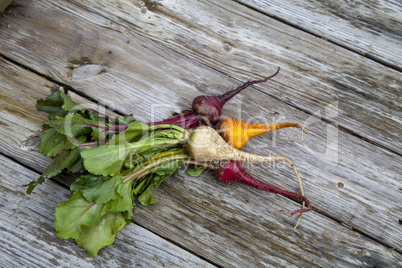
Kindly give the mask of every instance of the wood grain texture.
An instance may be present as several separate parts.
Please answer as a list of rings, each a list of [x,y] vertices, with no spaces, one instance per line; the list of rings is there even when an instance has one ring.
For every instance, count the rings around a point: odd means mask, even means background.
[[[291,230],[296,218],[290,219],[282,210],[291,211],[297,209],[299,205],[285,198],[260,192],[243,186],[226,186],[215,181],[211,175],[206,174],[198,178],[193,178],[183,173],[166,181],[156,192],[157,205],[148,207],[136,206],[134,221],[139,224],[216,264],[236,267],[253,266],[257,267],[270,266],[315,266],[328,267],[334,264],[350,267],[384,265],[396,268],[401,262],[400,254],[318,213],[307,213],[296,233]],[[387,156],[381,164],[374,161],[382,152],[378,148],[344,133],[339,138],[345,146],[340,148],[340,165],[334,166],[330,163],[320,162],[320,169],[316,168],[317,160],[299,138],[286,132],[272,137],[273,147],[266,146],[266,137],[260,137],[253,146],[248,146],[248,150],[264,153],[269,149],[289,156],[295,163],[301,173],[305,183],[306,194],[318,210],[327,213],[348,225],[358,228],[364,233],[374,236],[383,242],[398,246],[400,242],[400,234],[396,217],[400,207],[398,201],[398,190],[393,188],[399,184],[396,174],[398,161]],[[8,81],[7,87],[1,87],[3,97],[14,93],[13,99],[19,99],[21,103],[32,95],[45,96],[49,91],[49,86],[39,86],[50,84],[46,80],[18,67],[7,61],[1,60],[1,70],[13,70],[13,75],[2,71],[1,81]],[[248,109],[250,113],[270,114],[257,103],[262,99],[276,108],[275,112],[279,115],[287,114],[288,119],[298,121],[307,116],[275,100],[263,97],[263,93],[256,91],[251,94],[246,92],[238,100],[245,99],[256,103],[256,107]],[[18,148],[24,139],[21,135],[22,140],[17,139],[7,147],[2,147],[1,152],[36,170],[44,170],[50,159],[35,162],[33,153],[37,154],[34,147],[31,152]],[[289,190],[298,191],[293,174],[283,165],[278,164],[273,166],[268,166],[270,178],[267,177],[267,171],[255,169],[254,173],[275,184]],[[32,104],[22,107],[19,114],[22,118],[17,117],[7,127],[1,126],[1,133],[6,141],[13,140],[13,133],[25,133],[22,115],[34,113],[35,109]],[[318,146],[327,141],[321,134],[328,126],[319,121],[311,125],[309,137],[305,137],[305,144],[311,136],[311,142]],[[371,160],[363,151],[361,161],[367,163],[365,169],[354,171],[350,164],[361,165],[350,159],[356,157],[349,151],[360,150],[368,145],[373,154]],[[34,82],[23,91],[13,91],[16,80],[29,86],[29,81]],[[236,113],[236,102],[231,102],[225,110],[226,114]],[[2,119],[12,113],[14,105],[5,106]],[[335,188],[339,180],[345,184],[343,190]],[[37,189],[39,195],[43,194],[43,187],[47,187],[50,181]],[[364,176],[373,174],[372,180],[367,180]],[[55,205],[47,208],[53,213]],[[378,212],[371,209],[377,205]],[[384,178],[384,174],[390,175],[390,178]],[[380,225],[383,232],[377,232]],[[331,127],[329,133],[337,129]],[[89,103],[81,98],[82,103]]]
[[[245,80],[271,74],[277,66],[283,67],[280,75],[268,85],[258,85],[258,89],[301,110],[327,120],[366,139],[379,144],[401,155],[402,151],[402,141],[399,128],[402,109],[400,95],[402,85],[400,73],[326,41],[286,25],[233,1],[188,1],[184,4],[173,0],[158,2],[146,1],[146,12],[142,13],[138,1],[89,1],[61,1],[22,3],[14,12],[18,19],[12,16],[4,21],[19,29],[16,33],[11,30],[1,32],[1,38],[6,41],[0,47],[0,52],[38,71],[93,96],[97,93],[89,94],[95,87],[102,92],[120,89],[118,95],[133,88],[152,87],[162,91],[180,88],[184,91],[189,87],[223,89],[223,84],[216,85],[206,80],[205,73],[187,72],[194,65],[205,65],[235,79],[230,86]],[[75,75],[76,69],[88,64],[103,66],[105,71],[99,71],[99,75],[82,77]],[[337,115],[324,113],[325,108],[337,102],[338,106]],[[114,98],[113,103],[119,103],[119,107],[129,105],[125,94],[126,101]],[[151,103],[138,103],[134,101],[131,105],[151,105]]]
[[[92,259],[86,254],[86,250],[77,246],[73,240],[63,240],[56,235],[53,226],[54,216],[54,210],[58,202],[64,201],[69,198],[69,191],[53,182],[49,181],[32,194],[27,196],[22,186],[37,178],[39,174],[29,170],[5,157],[0,154],[0,188],[2,193],[0,197],[1,206],[0,211],[1,250],[0,267],[7,267],[57,267],[143,267],[215,267],[208,263],[139,226],[134,224],[127,226],[116,235],[114,246],[102,249],[98,257]]]
[[[400,1],[394,0],[367,1],[365,0],[332,0],[326,1],[316,0],[312,1],[290,0],[283,1],[281,0],[267,1],[257,0],[240,0],[240,2],[249,7],[275,18],[279,18],[295,27],[299,28],[328,40],[336,44],[394,67],[402,71],[402,5]]]
[[[32,70],[21,69],[5,59],[0,60],[1,90],[0,138],[1,153],[39,172],[43,171],[51,160],[37,153],[38,132],[47,115],[35,111],[34,102],[55,90],[63,83],[120,113],[133,113],[143,121],[157,120],[167,117],[172,110],[187,109],[195,96],[202,94],[218,94],[237,85],[246,78],[254,78],[274,72],[278,64],[282,67],[281,75],[266,84],[246,90],[225,106],[224,116],[234,116],[250,122],[289,121],[302,123],[310,133],[302,140],[299,133],[286,130],[256,138],[244,150],[264,154],[285,155],[293,160],[302,176],[307,196],[319,212],[306,214],[297,232],[291,232],[295,221],[280,210],[296,210],[300,206],[291,200],[240,186],[225,187],[206,174],[197,179],[182,174],[167,181],[156,191],[157,205],[145,208],[137,206],[134,222],[212,262],[224,266],[319,266],[323,267],[344,266],[382,266],[397,267],[401,265],[401,254],[388,248],[402,249],[400,224],[401,214],[400,156],[366,142],[323,121],[321,117],[337,124],[348,125],[348,129],[397,152],[401,152],[400,119],[400,93],[401,77],[399,73],[322,40],[312,37],[233,2],[194,1],[184,4],[166,0],[156,7],[146,1],[147,11],[142,14],[136,1],[100,1],[96,6],[85,0],[80,5],[72,1],[15,1],[19,3],[6,19],[0,21],[0,54]],[[278,163],[274,165],[249,167],[253,173],[287,190],[298,191],[294,176],[287,166]],[[36,75],[32,71],[50,77],[55,83]],[[91,104],[84,99],[72,94],[76,101]]]
[[[187,109],[193,97],[204,93],[216,94],[235,85],[235,81],[159,43],[149,39],[80,7],[77,11],[81,15],[76,17],[59,9],[50,9],[42,5],[43,14],[53,12],[67,21],[58,25],[61,29],[55,32],[54,42],[61,42],[46,48],[54,50],[49,53],[44,51],[39,65],[55,68],[66,73],[54,78],[74,86],[74,88],[123,113],[133,112],[140,120],[149,121],[166,117],[171,110]],[[341,109],[345,104],[342,99],[336,102],[336,98],[316,113],[317,117],[311,117],[262,93],[250,90],[244,92],[228,105],[224,111],[224,116],[234,115],[249,122],[260,119],[271,121],[279,120],[300,122],[308,129],[311,140],[302,145],[288,137],[274,148],[268,148],[275,154],[285,155],[293,159],[304,174],[306,183],[310,189],[307,195],[315,204],[319,203],[318,209],[327,212],[357,229],[364,227],[364,231],[392,247],[401,248],[401,237],[397,214],[400,209],[400,197],[398,177],[398,165],[400,157],[371,145],[316,119],[325,114],[327,118],[341,118]],[[83,79],[73,79],[70,73],[89,63],[105,66],[106,72]],[[281,175],[275,174],[285,188],[297,191],[291,172],[286,172]],[[73,50],[56,58],[57,51],[69,51],[65,49],[54,49],[61,46],[66,46],[62,38],[67,33],[79,36],[68,39],[70,43],[67,47]],[[346,180],[353,192],[353,197],[347,192],[334,191],[333,185]],[[85,34],[81,34],[73,25],[85,25],[85,19],[89,18],[94,22],[85,28]],[[378,203],[389,203],[389,209],[372,211]],[[273,89],[272,85],[281,78],[277,77],[264,86]],[[255,103],[252,107],[235,105],[234,103]],[[45,38],[49,23],[39,32]],[[355,104],[355,109],[362,109],[354,96],[351,100]],[[396,136],[400,129],[393,123],[389,126],[394,129]],[[365,69],[370,68],[371,62],[362,60]],[[363,121],[372,123],[376,121],[373,115]],[[43,16],[35,13],[33,22],[40,20]],[[385,117],[400,120],[390,113]],[[71,10],[78,7],[70,5],[65,10]],[[332,200],[349,200],[343,204]],[[378,232],[378,224],[386,231]],[[331,98],[330,94],[322,92],[323,96]],[[41,38],[36,35],[35,40],[41,43]],[[76,55],[72,61],[67,55]],[[390,104],[391,109],[398,109],[396,102],[396,107]],[[378,96],[372,102],[376,102],[382,97]],[[372,218],[374,213],[375,221],[366,221]],[[383,160],[378,168],[378,159]],[[65,2],[56,2],[59,6]],[[385,189],[378,193],[376,189]],[[400,144],[393,141],[396,147]]]

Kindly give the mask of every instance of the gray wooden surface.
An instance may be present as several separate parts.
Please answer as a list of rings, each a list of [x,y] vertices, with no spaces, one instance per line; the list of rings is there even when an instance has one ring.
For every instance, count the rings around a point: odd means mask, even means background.
[[[363,1],[188,1],[131,1],[21,1],[15,2],[0,19],[0,90],[1,218],[0,222],[1,266],[131,266],[160,267],[164,266],[283,267],[317,266],[322,267],[397,267],[402,265],[402,188],[401,173],[402,136],[401,125],[402,7],[398,1],[379,1],[374,4]],[[22,185],[39,176],[52,160],[38,154],[40,126],[46,121],[46,114],[35,111],[35,102],[55,90],[66,89],[73,99],[85,105],[106,106],[106,113],[132,113],[144,121],[165,119],[171,112],[189,108],[193,97],[202,94],[219,94],[236,86],[245,80],[259,78],[273,73],[279,65],[282,71],[273,80],[245,90],[226,105],[222,116],[233,116],[249,122],[295,121],[307,128],[308,135],[288,129],[254,138],[243,150],[268,155],[284,155],[293,160],[302,177],[306,194],[316,211],[305,214],[300,226],[293,232],[294,219],[283,212],[300,208],[299,204],[291,200],[239,185],[224,186],[207,173],[198,178],[189,177],[184,172],[166,181],[155,192],[156,204],[149,207],[136,206],[132,223],[118,234],[114,244],[100,251],[98,257],[90,258],[73,241],[57,238],[53,228],[53,213],[57,203],[68,199],[68,185],[74,179],[66,174],[38,187],[32,195],[26,196]],[[272,184],[291,191],[299,191],[291,170],[281,163],[251,166],[253,173]]]

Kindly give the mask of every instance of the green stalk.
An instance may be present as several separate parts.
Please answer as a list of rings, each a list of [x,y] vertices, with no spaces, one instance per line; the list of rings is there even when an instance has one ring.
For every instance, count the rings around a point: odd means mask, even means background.
[[[171,124],[163,124],[159,125],[155,125],[149,126],[149,130],[154,131],[154,130],[163,129],[174,129],[178,131],[183,133],[188,132],[188,131],[178,126]]]
[[[158,159],[174,155],[183,154],[184,150],[182,149],[178,149],[180,150],[171,151],[167,151],[156,155],[149,159],[146,159],[144,162],[144,166],[147,165],[153,161],[157,159]]]
[[[143,161],[142,165],[145,166],[149,164],[150,162],[163,157],[180,154],[183,154],[184,150],[182,149],[178,149],[180,150],[171,151],[167,151],[156,155],[151,158],[143,160]],[[130,171],[134,171],[140,164],[137,164],[135,168],[129,169],[123,172],[122,175],[123,176],[130,172]]]
[[[138,177],[141,177],[149,173],[146,173],[151,169],[164,163],[182,159],[188,159],[191,157],[187,154],[179,154],[177,155],[173,155],[161,158],[153,162],[152,162],[146,166],[130,175],[122,181],[124,183],[128,182]]]
[[[190,135],[190,134],[187,130],[175,125],[171,124],[163,124],[159,125],[155,125],[149,126],[149,131],[154,132],[160,130],[160,131],[165,130],[171,130],[173,134],[173,131],[178,131],[182,136],[183,137],[179,137],[184,141],[187,141]]]
[[[156,146],[170,145],[174,145],[182,143],[184,143],[184,141],[173,139],[167,139],[159,138],[161,139],[156,139],[153,137],[147,137],[144,142],[141,140],[134,143],[128,145],[128,147],[130,150],[135,149],[139,149],[142,147],[147,148],[149,145],[149,148]]]

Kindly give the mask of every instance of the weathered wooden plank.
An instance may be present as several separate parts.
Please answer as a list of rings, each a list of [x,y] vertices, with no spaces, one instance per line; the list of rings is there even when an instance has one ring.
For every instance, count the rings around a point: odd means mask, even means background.
[[[63,35],[53,32],[55,45],[39,52],[41,62],[36,62],[38,69],[53,67],[61,72],[49,72],[57,74],[56,78],[72,85],[77,89],[98,100],[107,99],[109,104],[122,112],[134,111],[142,119],[146,121],[152,120],[152,116],[159,119],[167,115],[170,109],[187,108],[193,97],[205,92],[212,93],[223,92],[212,88],[231,88],[235,83],[223,75],[192,61],[164,46],[94,14],[80,8],[75,10],[82,17],[73,17],[60,11],[41,6],[43,14],[47,13],[62,17],[65,22],[55,25]],[[301,115],[278,102],[256,92],[246,91],[235,100],[248,99],[249,103],[256,103],[255,107],[248,107],[239,113],[247,119],[259,117],[266,118],[273,113],[277,114],[272,120],[283,120],[304,122],[308,126],[311,140],[306,148],[291,142],[287,138],[282,142],[283,146],[279,149],[272,148],[277,153],[288,155],[296,159],[304,159],[297,165],[306,171],[306,182],[315,185],[310,187],[309,197],[316,203],[320,202],[320,209],[328,212],[357,228],[363,228],[371,235],[391,246],[400,247],[399,224],[395,219],[399,206],[394,204],[398,199],[397,169],[399,157],[394,158],[390,154],[338,131],[311,117]],[[337,98],[324,90],[320,94],[330,99],[322,109],[314,112],[327,118],[340,118],[345,115],[341,108],[347,106],[341,98],[336,105]],[[394,122],[398,119],[391,110],[399,111],[397,92],[387,92],[392,86],[383,89],[395,102],[388,103],[389,107],[387,118],[381,118],[384,129],[389,127],[396,137],[400,130]],[[345,207],[341,204],[333,204],[332,200],[350,200],[349,193],[333,192],[332,186],[348,177],[349,172],[354,178],[350,189],[359,189],[352,193],[356,195],[353,205],[349,201],[350,208]],[[366,220],[372,212],[370,208],[379,202],[390,202],[391,212],[382,210],[374,222],[367,224]],[[98,74],[74,79],[75,71],[94,65],[103,66],[106,71]],[[366,70],[378,65],[342,50],[339,59],[351,62],[346,56],[359,60]],[[40,31],[33,37],[25,37],[41,44],[41,40],[49,32],[48,24],[39,23]],[[374,114],[367,115],[354,111],[367,126],[381,120]],[[383,192],[390,190],[392,194],[385,197],[374,191],[382,185],[388,185]],[[288,190],[294,187],[293,179],[279,177]],[[364,102],[362,107],[355,104],[362,100],[354,96],[350,100],[354,105],[354,109],[363,109],[368,102]],[[78,32],[75,28],[86,23],[82,18],[90,18],[93,23]],[[227,108],[224,115],[239,115],[234,111],[237,107],[232,105]],[[382,102],[380,92],[376,91],[371,103]],[[40,12],[30,15],[37,21],[43,21],[44,16]],[[381,87],[382,82],[375,77],[372,88]],[[337,143],[328,142],[324,135],[338,139]],[[66,42],[70,42],[67,46],[70,50],[62,49],[55,51],[54,47],[66,46]],[[377,224],[383,225],[386,231],[379,234]],[[289,80],[285,80],[283,88],[292,87]],[[81,55],[81,61],[66,61],[70,57],[76,59]],[[355,210],[360,206],[364,207],[357,217]],[[366,185],[363,192],[360,185],[363,178]],[[365,181],[374,176],[374,185]],[[352,156],[357,153],[365,156],[360,159]],[[321,185],[315,181],[323,177],[325,178]],[[305,48],[311,50],[318,48],[310,45]],[[331,198],[319,193],[332,193]],[[190,53],[189,49],[185,50],[181,47],[183,53]],[[381,163],[379,168],[377,159],[383,159]],[[337,170],[339,162],[343,165],[341,169]],[[274,84],[280,77],[267,84]],[[309,98],[307,94],[303,92],[303,98]],[[88,65],[87,59],[91,59],[92,64]],[[300,34],[297,38],[308,38]],[[315,93],[313,99],[321,97]],[[327,144],[336,148],[329,147],[326,155]],[[300,157],[302,149],[306,155]],[[327,103],[334,103],[332,109]],[[401,143],[396,142],[394,146],[398,147]],[[69,9],[78,8],[69,5]],[[366,166],[366,161],[373,167]],[[57,51],[63,51],[60,56]],[[395,79],[400,75],[395,73]],[[266,107],[276,107],[271,110]],[[387,175],[389,169],[392,175]],[[286,40],[284,36],[279,40]],[[328,165],[321,165],[322,161]],[[56,2],[60,5],[65,2]],[[309,164],[303,165],[306,160]],[[29,57],[28,50],[25,55]],[[236,19],[241,22],[241,17]],[[20,48],[23,53],[25,48]]]
[[[400,73],[330,43],[323,39],[314,37],[261,14],[232,1],[188,1],[184,4],[173,0],[160,2],[156,1],[145,1],[145,7],[141,8],[138,2],[128,1],[117,2],[105,0],[96,2],[81,0],[77,10],[72,6],[68,6],[91,21],[94,12],[124,27],[121,31],[133,31],[151,38],[227,75],[242,80],[269,74],[275,66],[282,66],[281,75],[271,83],[274,87],[256,86],[261,90],[296,107],[337,124],[341,127],[402,154],[402,139],[400,133],[402,103],[400,99],[400,91],[402,87],[402,77]],[[317,112],[338,101],[338,112],[336,116],[328,116]],[[395,49],[399,44],[387,49],[387,37],[377,39],[385,51],[396,51],[392,59],[400,59],[400,54]],[[158,47],[153,56],[157,58],[161,56]],[[94,42],[89,47],[100,47],[100,42]],[[75,87],[82,84],[75,80],[70,81]],[[63,2],[56,2],[62,7],[66,6]],[[203,74],[196,73],[201,79]],[[147,51],[142,51],[152,57]]]
[[[69,191],[53,182],[49,181],[34,193],[30,195],[26,195],[21,185],[26,184],[40,175],[29,170],[5,157],[0,154],[0,187],[2,193],[0,197],[1,204],[0,213],[1,250],[0,267],[7,267],[96,267],[196,267],[215,267],[203,260],[139,226],[134,224],[127,226],[117,234],[113,247],[107,247],[101,250],[99,256],[92,258],[88,257],[85,249],[80,248],[71,240],[63,240],[56,235],[53,226],[54,216],[54,210],[58,203],[66,200],[69,196]]]
[[[241,186],[228,188],[217,182],[206,174],[199,178],[190,178],[183,173],[165,183],[156,192],[157,204],[147,208],[139,206],[135,209],[134,221],[169,239],[215,263],[226,266],[260,266],[269,265],[280,266],[305,265],[328,266],[336,265],[351,266],[372,266],[376,264],[385,264],[396,267],[401,262],[399,254],[337,223],[318,213],[306,214],[297,232],[291,232],[295,219],[289,219],[281,210],[297,210],[298,205],[284,198],[260,192]],[[398,185],[397,172],[398,160],[391,155],[383,155],[377,147],[369,148],[372,152],[372,158],[365,158],[365,146],[370,144],[341,133],[339,140],[339,166],[335,167],[323,160],[317,169],[317,158],[301,144],[300,139],[292,142],[293,137],[289,135],[274,136],[277,146],[266,147],[266,138],[257,140],[254,146],[249,146],[248,150],[259,150],[264,153],[268,149],[291,156],[305,180],[305,192],[317,209],[330,214],[355,227],[361,227],[363,231],[386,243],[399,247],[401,238],[396,217],[400,207],[398,201],[398,190],[393,188]],[[40,86],[41,77],[31,78],[28,71],[18,68],[6,61],[2,60],[2,81],[7,81],[6,86],[1,88],[3,96],[7,96],[14,92],[13,99],[22,100],[32,94],[46,95],[50,87]],[[269,168],[272,173],[272,181],[281,180],[275,184],[290,190],[298,190],[291,171],[284,171],[284,166],[276,165]],[[289,120],[303,121],[306,116],[273,99],[265,98],[280,117],[286,114]],[[256,108],[249,108],[250,114],[261,116],[270,112],[257,104],[264,94],[257,92],[250,94],[246,92],[236,99],[240,102],[244,98],[256,103]],[[318,147],[327,141],[321,134],[328,126],[320,122],[315,122],[309,129],[312,140]],[[13,124],[1,127],[5,140],[9,140],[13,133],[24,133],[22,119],[16,117]],[[3,154],[13,155],[18,161],[25,162],[31,152],[20,152],[19,147],[0,147]],[[350,165],[354,162],[349,155],[352,148],[362,153],[362,160],[366,165],[362,170],[352,171]],[[32,86],[20,91],[15,91],[16,81],[24,81],[24,77],[29,80],[20,83],[27,86],[32,79]],[[28,162],[32,168],[43,171],[45,162]],[[32,105],[26,105],[27,113],[22,106],[19,116],[32,113],[36,110]],[[7,106],[2,104],[5,108],[1,118],[7,118],[14,105]],[[236,104],[232,102],[224,112],[235,114]],[[261,171],[253,171],[266,179],[267,170]],[[335,188],[338,182],[342,182],[346,185],[343,190]],[[372,212],[371,207],[377,206],[380,200],[382,202],[377,211]],[[211,79],[226,79],[221,76],[211,74]],[[376,163],[378,156],[383,157],[385,163]],[[374,181],[367,181],[363,176],[372,175]],[[378,231],[378,225],[384,230],[379,234],[374,229]],[[18,146],[22,141],[16,140],[13,144]],[[332,200],[347,200],[344,202],[332,202]],[[391,178],[383,178],[384,174],[388,174]],[[364,221],[371,216],[372,222]],[[367,182],[366,188],[360,185]],[[330,128],[329,133],[337,129]]]
[[[1,79],[0,90],[0,145],[2,153],[14,159],[17,159],[26,165],[31,167],[35,167],[38,171],[43,172],[49,163],[49,159],[38,152],[38,148],[40,141],[41,126],[48,120],[46,113],[38,112],[35,107],[37,100],[41,99],[46,97],[56,90],[62,90],[62,87],[31,72],[20,68],[15,65],[10,63],[2,58],[0,58],[0,75]],[[85,105],[85,107],[96,109],[105,114],[112,116],[117,115],[97,104],[91,103],[76,94],[72,94],[72,98],[76,103]]]
[[[288,0],[284,1],[280,0],[269,1],[255,0],[240,0],[239,2],[270,16],[276,18],[278,18],[296,27],[319,36],[330,41],[366,56],[402,70],[402,5],[400,1],[394,0],[367,1],[349,0],[344,1],[336,0],[323,1],[317,0],[312,1]]]
[[[192,90],[196,87],[204,91],[206,87],[224,88],[222,84],[214,85],[204,73],[186,72],[193,65],[206,65],[236,79],[237,83],[241,80],[258,77],[272,73],[276,66],[282,66],[281,74],[268,85],[259,85],[259,89],[298,108],[333,122],[341,127],[402,154],[402,142],[399,128],[401,113],[400,89],[402,85],[400,73],[325,41],[295,29],[235,2],[227,1],[187,1],[183,3],[171,0],[160,2],[146,1],[146,12],[142,13],[138,1],[80,1],[79,5],[71,1],[57,1],[21,2],[2,23],[0,36],[4,41],[0,46],[1,53],[40,72],[93,96],[97,94],[93,89],[111,92],[119,88],[118,99],[111,99],[121,107],[128,107],[132,88],[150,87],[171,90]],[[318,113],[338,101],[338,114],[329,118],[325,113]],[[152,103],[139,103],[134,101],[132,105],[148,105]],[[166,47],[186,56],[181,57]]]
[[[387,266],[400,265],[402,260],[400,254],[390,250],[378,252],[373,246],[372,241],[341,225],[325,219],[318,213],[305,216],[304,221],[297,231],[293,232],[289,229],[290,221],[283,214],[282,209],[291,210],[298,208],[287,204],[283,204],[281,198],[269,197],[263,193],[258,193],[243,186],[225,188],[215,181],[204,183],[211,178],[204,176],[196,179],[179,177],[168,183],[157,192],[157,204],[144,211],[139,209],[135,211],[136,218],[140,223],[151,226],[152,230],[160,232],[164,235],[174,238],[183,236],[192,237],[191,241],[183,241],[185,246],[196,252],[202,252],[211,260],[224,266],[247,267],[309,267],[316,266],[320,267]],[[395,258],[385,257],[391,252],[395,253]],[[162,224],[155,226],[151,223],[156,220]],[[167,206],[174,206],[174,210],[168,210]],[[182,191],[186,191],[187,195],[180,195]]]

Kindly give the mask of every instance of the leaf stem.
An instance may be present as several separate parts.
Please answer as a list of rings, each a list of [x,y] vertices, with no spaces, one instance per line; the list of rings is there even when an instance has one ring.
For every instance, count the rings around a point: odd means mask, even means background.
[[[173,124],[161,124],[157,125],[151,125],[149,126],[149,130],[152,131],[166,129],[173,129],[179,131],[185,135],[189,132],[187,130]]]
[[[123,183],[125,183],[134,179],[140,176],[140,175],[144,175],[143,173],[148,171],[154,167],[158,166],[164,163],[182,159],[190,159],[190,156],[187,154],[179,154],[177,155],[173,155],[161,158],[153,162],[152,162],[146,166],[130,175],[123,180]]]
[[[150,163],[150,162],[163,157],[175,155],[179,154],[183,154],[184,150],[182,149],[178,149],[180,150],[172,151],[167,151],[156,155],[151,158],[145,159],[143,161],[142,165],[146,166],[146,165]],[[130,172],[135,170],[138,165],[137,164],[135,168],[132,168],[125,171],[121,174],[123,176]]]

